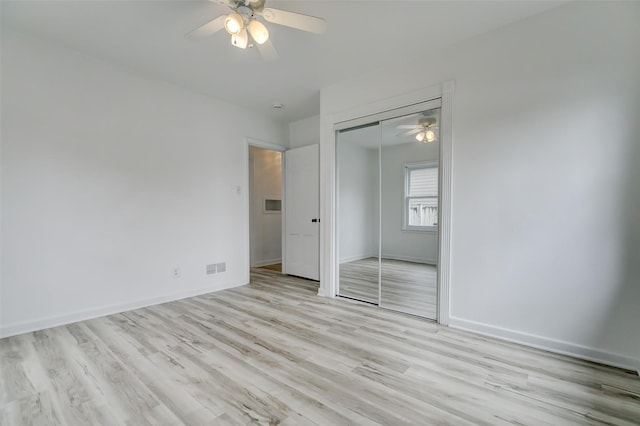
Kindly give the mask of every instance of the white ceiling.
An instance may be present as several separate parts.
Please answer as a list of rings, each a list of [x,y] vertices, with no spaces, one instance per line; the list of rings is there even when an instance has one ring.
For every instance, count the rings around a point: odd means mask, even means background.
[[[121,65],[150,77],[159,79],[255,110],[285,122],[293,121],[319,113],[319,89],[339,81],[352,78],[371,70],[396,64],[400,66],[413,62],[416,57],[535,14],[559,5],[563,1],[500,1],[496,2],[474,1],[289,1],[267,0],[267,6],[327,18],[327,32],[322,35],[311,34],[267,23],[280,58],[273,62],[263,61],[256,49],[242,50],[232,47],[224,30],[205,40],[194,41],[184,38],[186,33],[228,10],[225,6],[205,1],[156,1],[146,0],[124,1],[2,1],[2,27],[7,26],[61,43],[89,55]],[[270,107],[275,101],[284,104],[285,109],[275,110]]]

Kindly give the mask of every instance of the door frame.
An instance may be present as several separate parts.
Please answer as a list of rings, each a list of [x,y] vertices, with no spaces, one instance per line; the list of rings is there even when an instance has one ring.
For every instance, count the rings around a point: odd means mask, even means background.
[[[243,179],[243,185],[245,189],[243,199],[244,207],[243,209],[245,217],[244,219],[245,261],[246,266],[245,271],[245,277],[244,281],[248,284],[250,281],[251,259],[251,248],[250,233],[251,224],[250,185],[249,178],[250,174],[249,151],[250,146],[279,152],[282,154],[281,189],[282,198],[281,213],[281,219],[282,223],[281,228],[282,252],[281,251],[282,265],[282,273],[286,272],[285,261],[286,246],[285,235],[285,175],[285,159],[284,152],[288,149],[285,146],[249,137],[246,137],[243,149],[243,161],[245,169]]]
[[[320,287],[317,294],[326,297],[336,297],[337,281],[337,248],[336,169],[336,129],[344,122],[356,123],[360,119],[364,125],[372,116],[394,110],[398,110],[435,99],[441,98],[440,159],[440,214],[438,268],[438,299],[437,322],[448,326],[450,315],[451,226],[451,182],[452,152],[452,117],[455,82],[451,80],[446,82],[375,102],[359,105],[338,113],[321,116],[321,165],[320,169],[321,213],[322,219],[320,233]]]

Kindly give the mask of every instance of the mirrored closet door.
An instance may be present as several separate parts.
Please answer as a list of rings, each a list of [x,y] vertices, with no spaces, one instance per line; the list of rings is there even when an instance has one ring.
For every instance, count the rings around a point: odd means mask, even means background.
[[[438,107],[398,117],[388,117],[369,124],[340,130],[337,134],[337,212],[338,234],[339,295],[375,304],[382,307],[436,320],[437,310],[438,213],[439,187],[439,133],[440,111]]]
[[[387,308],[435,319],[436,315],[436,305],[438,242],[438,158],[439,150],[436,133],[436,125],[439,121],[439,108],[420,113],[381,122],[381,243],[381,292],[380,305]]]
[[[379,286],[380,270],[379,264],[380,194],[380,126],[378,122],[338,132],[337,141],[338,223],[339,291],[341,296],[378,304],[380,290]]]

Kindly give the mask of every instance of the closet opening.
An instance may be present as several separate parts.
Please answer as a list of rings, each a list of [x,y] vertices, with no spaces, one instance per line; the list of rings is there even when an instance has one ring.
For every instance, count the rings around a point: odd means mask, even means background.
[[[336,133],[336,205],[338,286],[336,295],[373,304],[390,309],[435,320],[438,312],[438,279],[440,196],[440,99],[420,105],[424,110],[398,116],[392,112],[382,113],[364,125],[361,118],[354,126],[345,125]]]

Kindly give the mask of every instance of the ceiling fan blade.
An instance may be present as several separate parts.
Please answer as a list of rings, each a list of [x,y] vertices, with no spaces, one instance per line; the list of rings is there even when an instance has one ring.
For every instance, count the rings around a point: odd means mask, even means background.
[[[197,40],[209,37],[210,36],[224,28],[224,24],[226,15],[222,15],[218,17],[203,25],[192,31],[186,35],[190,39]]]
[[[277,51],[270,40],[268,40],[262,44],[255,44],[261,55],[265,61],[273,61],[278,60],[279,56]]]
[[[413,129],[420,128],[423,126],[417,125],[400,125],[396,127],[398,128],[396,129]]]
[[[397,135],[399,137],[405,137],[413,135],[419,133],[424,129],[421,128],[417,128],[419,129],[413,129]]]
[[[324,19],[315,17],[282,10],[269,8],[264,8],[261,13],[265,20],[272,23],[294,28],[300,30],[319,34],[324,32],[326,29],[326,22]]]

